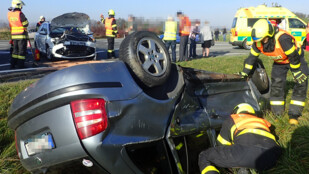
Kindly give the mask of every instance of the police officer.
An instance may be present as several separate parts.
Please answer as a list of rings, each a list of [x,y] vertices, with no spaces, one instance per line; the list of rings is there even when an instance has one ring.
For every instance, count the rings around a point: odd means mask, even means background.
[[[110,9],[108,12],[109,17],[106,19],[105,20],[103,15],[101,15],[101,21],[104,25],[105,23],[106,35],[108,43],[108,58],[115,57],[114,48],[114,40],[118,32],[117,30],[117,26],[115,18],[114,19],[115,14],[114,10]]]
[[[251,49],[249,57],[245,60],[243,72],[239,74],[246,76],[251,73],[255,66],[258,58],[261,53],[275,60],[272,67],[271,80],[272,84],[271,86],[270,103],[272,112],[276,115],[282,115],[285,108],[285,94],[286,78],[288,70],[291,71],[295,81],[297,82],[294,87],[289,109],[288,113],[289,117],[289,124],[298,124],[298,117],[302,116],[302,111],[305,105],[308,80],[307,81],[308,70],[307,63],[304,59],[304,52],[300,44],[298,45],[294,37],[287,32],[271,25],[269,21],[265,19],[259,19],[253,26],[251,35],[254,42]]]
[[[15,68],[16,64],[18,65],[18,68],[24,68],[24,64],[26,55],[27,47],[27,37],[28,33],[27,32],[27,28],[29,24],[27,19],[21,10],[24,5],[25,5],[23,1],[19,0],[12,0],[12,8],[8,13],[8,19],[11,30],[11,38],[13,41],[13,49],[11,59],[11,68]]]
[[[219,170],[215,166],[226,168],[252,168],[260,171],[269,169],[274,166],[281,154],[281,148],[277,143],[274,135],[271,134],[269,127],[272,125],[264,119],[255,116],[255,110],[249,104],[241,103],[235,107],[231,116],[224,121],[220,133],[217,138],[219,146],[213,147],[201,152],[199,156],[199,166],[202,174],[218,174]]]

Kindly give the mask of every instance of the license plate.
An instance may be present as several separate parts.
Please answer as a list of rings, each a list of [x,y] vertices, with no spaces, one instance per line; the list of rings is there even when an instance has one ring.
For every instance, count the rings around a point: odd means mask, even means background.
[[[66,45],[74,45],[83,46],[86,44],[83,42],[79,42],[69,41],[71,42],[67,41],[63,44]]]
[[[52,134],[50,133],[44,133],[44,134],[36,136],[35,136],[32,138],[28,139],[25,143],[25,147],[27,152],[29,156],[34,155],[34,154],[42,152],[46,150],[53,149],[55,148],[55,144],[53,140]]]

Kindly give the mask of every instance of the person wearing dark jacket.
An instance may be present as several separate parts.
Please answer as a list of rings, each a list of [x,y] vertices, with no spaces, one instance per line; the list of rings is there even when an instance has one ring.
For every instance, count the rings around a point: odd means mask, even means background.
[[[267,19],[259,19],[253,26],[251,35],[254,42],[251,49],[249,56],[244,62],[244,69],[240,74],[245,77],[252,73],[257,62],[258,58],[261,53],[273,59],[274,61],[272,68],[271,78],[271,82],[270,103],[272,112],[276,115],[282,115],[285,109],[285,91],[287,72],[290,70],[296,83],[294,87],[288,113],[289,117],[289,123],[293,125],[298,124],[298,118],[302,115],[302,111],[305,105],[306,94],[308,81],[307,77],[308,73],[308,68],[307,63],[304,58],[304,52],[301,45],[297,43],[294,37],[284,30],[279,29],[278,27],[274,27]]]
[[[29,24],[27,19],[24,14],[21,10],[24,5],[23,1],[19,0],[12,0],[12,8],[9,9],[8,15],[8,19],[11,30],[11,38],[13,42],[13,48],[11,56],[11,68],[15,68],[16,65],[18,65],[18,68],[24,68],[24,64],[26,56],[27,46],[27,39],[28,34],[27,32],[27,28]]]
[[[261,171],[269,169],[274,166],[281,155],[282,151],[276,140],[274,135],[270,133],[270,129],[271,124],[266,120],[258,117],[255,115],[255,111],[252,106],[246,103],[241,103],[235,107],[231,116],[225,120],[223,124],[217,139],[219,146],[213,147],[201,152],[199,155],[199,166],[202,174],[218,174],[219,170],[215,167],[228,168],[249,168]]]
[[[103,15],[101,15],[101,21],[104,25],[105,23],[106,35],[108,43],[108,48],[107,52],[108,58],[112,58],[113,56],[115,59],[114,47],[114,43],[115,37],[116,37],[118,32],[117,30],[117,26],[115,18],[115,14],[114,10],[110,9],[108,12],[109,17],[106,19],[105,20]]]

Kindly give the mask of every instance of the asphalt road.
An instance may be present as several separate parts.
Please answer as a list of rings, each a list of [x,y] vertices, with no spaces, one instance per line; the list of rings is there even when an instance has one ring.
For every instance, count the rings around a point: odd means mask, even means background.
[[[237,47],[231,45],[227,42],[216,42],[214,46],[210,48],[210,56],[215,58],[215,57],[219,56],[240,55],[249,54],[248,50],[241,49]],[[6,40],[0,40],[0,74],[2,70],[3,71],[9,71],[9,63],[10,57],[9,52],[10,46],[8,41]],[[107,40],[105,39],[98,39],[97,42],[97,60],[107,60]],[[26,57],[26,64],[24,64],[28,67],[31,67],[33,60],[33,58],[30,49],[28,49],[28,53]],[[118,55],[118,51],[121,43],[123,39],[119,38],[120,39],[115,39],[115,51],[117,57]],[[197,47],[197,53],[201,58],[202,53],[202,49],[200,44],[198,44]],[[178,57],[179,44],[177,44],[176,51],[176,56]],[[32,44],[33,46],[33,41]]]

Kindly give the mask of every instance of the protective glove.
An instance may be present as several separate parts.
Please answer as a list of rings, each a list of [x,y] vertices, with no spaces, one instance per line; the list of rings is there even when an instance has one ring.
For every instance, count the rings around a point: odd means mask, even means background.
[[[240,77],[244,78],[248,77],[248,74],[244,72],[239,72],[235,74],[242,76]]]
[[[299,83],[300,84],[306,81],[307,79],[307,75],[306,75],[300,70],[296,71],[292,71],[293,76],[295,81]]]

